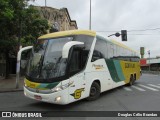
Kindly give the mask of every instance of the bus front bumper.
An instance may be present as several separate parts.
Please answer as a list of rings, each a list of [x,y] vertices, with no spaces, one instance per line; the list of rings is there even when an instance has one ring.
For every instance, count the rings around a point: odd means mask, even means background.
[[[24,86],[24,94],[25,96],[30,98],[33,99],[40,101],[51,103],[56,104],[60,104],[64,105],[69,103],[68,100],[68,95],[67,97],[68,93],[68,89],[67,89],[60,91],[47,94],[45,94],[33,92],[29,90]]]

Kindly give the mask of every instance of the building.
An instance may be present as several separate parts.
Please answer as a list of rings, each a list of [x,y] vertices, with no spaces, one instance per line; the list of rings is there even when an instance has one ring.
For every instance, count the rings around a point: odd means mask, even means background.
[[[41,17],[47,19],[50,26],[51,28],[52,26],[60,31],[70,30],[77,29],[78,29],[77,24],[75,20],[71,20],[69,13],[67,8],[58,9],[50,7],[36,6],[33,7],[36,8],[40,13]]]
[[[160,71],[160,58],[158,57],[156,58],[149,58],[151,59],[147,58],[148,59],[144,58],[140,60],[141,69],[144,70],[158,71]]]

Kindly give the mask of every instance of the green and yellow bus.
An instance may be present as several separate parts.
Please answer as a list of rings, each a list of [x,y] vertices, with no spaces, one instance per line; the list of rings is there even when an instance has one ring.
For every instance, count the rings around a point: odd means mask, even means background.
[[[38,38],[37,43],[33,46],[28,63],[27,68],[26,74],[24,82],[24,92],[25,96],[33,99],[56,104],[68,104],[85,98],[89,100],[94,100],[98,98],[102,92],[127,84],[131,85],[140,78],[140,71],[139,56],[137,52],[124,45],[120,43],[106,38],[100,35],[94,31],[84,30],[72,30],[70,31],[64,31],[47,34],[42,36]]]

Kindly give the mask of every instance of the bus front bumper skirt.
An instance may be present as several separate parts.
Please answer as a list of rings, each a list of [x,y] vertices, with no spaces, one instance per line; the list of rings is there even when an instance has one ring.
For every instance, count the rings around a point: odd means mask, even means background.
[[[38,92],[33,92],[29,90],[24,86],[24,94],[25,96],[35,100],[46,102],[56,104],[64,104],[64,105],[69,103],[68,100],[68,95],[67,97],[68,93],[68,89],[65,89],[61,91],[51,93],[47,94],[37,93]]]

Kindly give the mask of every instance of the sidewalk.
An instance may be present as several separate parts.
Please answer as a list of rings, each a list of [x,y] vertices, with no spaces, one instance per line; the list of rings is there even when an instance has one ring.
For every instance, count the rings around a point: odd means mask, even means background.
[[[19,88],[16,89],[16,77],[15,76],[11,76],[7,79],[3,79],[5,78],[0,77],[0,93],[5,92],[12,92],[19,91],[23,91],[24,77],[21,77],[19,81]]]

